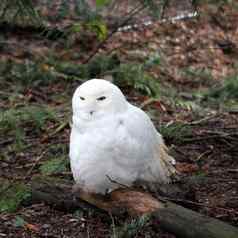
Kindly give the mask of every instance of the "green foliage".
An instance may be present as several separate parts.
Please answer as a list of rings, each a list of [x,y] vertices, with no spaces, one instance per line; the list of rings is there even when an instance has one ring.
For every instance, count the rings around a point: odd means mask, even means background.
[[[137,237],[138,233],[148,224],[150,220],[150,216],[146,215],[144,215],[136,219],[134,219],[129,223],[125,223],[122,227],[118,227],[114,229],[114,233],[112,237],[113,238],[128,238]]]
[[[126,85],[131,87],[137,90],[146,95],[156,97],[154,96],[158,96],[160,87],[158,81],[157,81],[151,77],[148,73],[146,73],[144,69],[144,65],[128,63],[129,64],[121,64],[119,68],[115,70],[114,77],[115,75],[115,83],[119,85]]]
[[[11,183],[9,182],[1,179],[0,182],[1,182],[0,197],[0,213],[5,212],[15,212],[19,206],[24,200],[28,199],[31,195],[31,193],[28,187],[27,186],[20,183],[9,184]]]
[[[74,79],[74,76],[80,79],[85,79],[89,78],[88,67],[84,65],[80,64],[73,64],[69,62],[56,62],[54,66],[57,71],[61,73],[63,73],[69,76],[70,77],[72,76]]]
[[[186,78],[191,80],[193,83],[198,82],[199,84],[203,83],[204,84],[210,85],[214,83],[214,81],[210,70],[206,68],[201,68],[195,69],[191,67],[186,67],[188,68],[183,69],[183,71],[182,71]]]
[[[68,32],[71,34],[78,33],[82,31],[82,24],[78,23],[74,23],[69,29]]]
[[[54,67],[57,71],[68,75],[77,77],[79,79],[86,80],[92,78],[101,77],[105,74],[112,72],[119,64],[120,63],[116,55],[115,55],[108,57],[101,55],[92,59],[88,64],[84,65],[77,64],[73,64],[69,62],[61,62],[55,63]]]
[[[56,118],[54,114],[50,109],[46,107],[34,106],[25,106],[25,107],[17,109],[10,109],[0,114],[0,128],[5,128],[3,129],[8,130],[18,126],[25,123],[34,123],[34,127],[38,129],[43,129],[46,120],[56,120]]]
[[[119,59],[118,59],[117,55],[113,55],[108,57],[106,56],[101,55],[96,57],[95,57],[89,62],[87,66],[88,74],[89,78],[102,77],[103,77],[103,75],[110,73],[112,73],[119,67],[120,63]]]
[[[74,40],[78,38],[82,40],[83,41],[87,41],[86,34],[83,34],[87,32],[95,33],[98,40],[101,41],[105,40],[108,34],[108,31],[106,23],[103,20],[99,19],[94,19],[84,22],[80,22],[74,23],[69,27],[65,30],[63,35],[65,36],[67,40],[67,44],[70,45],[70,43],[74,42]],[[81,35],[78,33],[82,33]]]
[[[150,62],[146,62],[146,64],[134,64],[130,63],[126,64],[121,64],[117,56],[118,55],[106,56],[101,55],[94,58],[86,65],[76,65],[68,63],[69,62],[56,64],[55,67],[57,71],[70,75],[73,75],[85,80],[92,78],[102,78],[106,75],[112,75],[115,83],[120,86],[128,86],[133,88],[141,92],[146,95],[153,96],[158,96],[160,89],[159,83],[148,74],[145,70],[155,63]],[[158,59],[156,59],[155,62],[158,63]]]
[[[107,26],[103,21],[99,20],[91,20],[90,22],[86,24],[87,28],[92,32],[95,32],[97,36],[98,39],[102,41],[102,40],[106,39],[108,33]]]
[[[16,216],[14,220],[14,224],[12,224],[16,227],[23,227],[26,223],[26,221],[20,216]]]
[[[183,141],[183,139],[192,135],[191,127],[188,125],[181,123],[174,123],[167,126],[164,126],[164,125],[159,128],[160,133],[164,136],[163,137],[167,139],[172,141],[176,141],[176,143],[184,142]]]
[[[56,79],[56,75],[54,73],[49,67],[48,65],[43,62],[37,62],[39,61],[33,62],[34,61],[25,60],[25,62],[21,63],[17,63],[10,60],[4,63],[3,61],[1,68],[0,69],[0,75],[4,75],[5,79],[11,82],[20,82],[25,86],[32,85],[34,86],[45,85],[52,81]]]
[[[21,22],[29,24],[29,22],[31,22],[37,24],[41,24],[41,19],[38,13],[35,9],[32,0],[1,0],[0,5],[0,21],[17,22]]]
[[[59,158],[54,158],[49,160],[45,162],[40,166],[40,170],[43,175],[51,175],[55,173],[59,173],[63,172],[67,170],[67,166],[69,163],[69,161],[64,157],[66,156],[63,156]]]
[[[173,106],[176,108],[183,109],[189,111],[193,111],[194,113],[202,110],[201,106],[196,102],[192,100],[184,100],[180,98],[176,98],[170,103],[175,105]]]
[[[16,144],[19,149],[22,148],[25,135],[25,132],[24,127],[29,124],[36,129],[35,132],[45,129],[44,128],[46,120],[56,120],[56,116],[54,115],[53,111],[48,108],[36,106],[25,106],[25,107],[17,109],[10,109],[3,112],[0,112],[0,132],[1,134],[5,134],[10,136],[14,136]]]
[[[220,101],[220,102],[228,100],[237,100],[238,98],[238,74],[226,78],[224,81],[224,83],[222,86],[214,88],[214,87],[209,90],[205,95],[205,98],[208,99],[214,99]]]
[[[161,58],[159,54],[155,54],[150,58],[143,63],[144,64],[134,63],[122,64],[117,68],[114,71],[115,82],[120,85],[124,85],[129,86],[137,90],[145,95],[147,95],[151,97],[157,97],[160,93],[160,85],[158,81],[150,76],[147,72],[149,70],[154,66],[157,66],[161,64]]]
[[[96,0],[96,7],[99,8],[103,7],[110,3],[112,1],[110,0]]]
[[[162,62],[161,55],[158,53],[156,53],[151,56],[153,57],[151,57],[145,61],[144,66],[145,69],[150,68],[154,66],[162,65],[161,64],[161,60]]]

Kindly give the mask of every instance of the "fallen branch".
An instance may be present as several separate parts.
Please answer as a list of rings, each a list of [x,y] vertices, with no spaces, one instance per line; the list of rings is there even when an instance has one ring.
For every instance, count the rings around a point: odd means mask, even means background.
[[[215,115],[210,116],[200,119],[199,120],[186,123],[188,125],[199,125],[207,122],[211,120],[212,119],[216,118],[220,115],[215,114]]]
[[[37,177],[33,178],[30,184],[31,194],[31,198],[26,201],[23,202],[24,205],[32,204],[37,203],[43,202],[60,210],[69,211],[71,211],[79,209],[86,210],[93,207],[93,206],[86,202],[80,199],[78,199],[73,195],[72,190],[72,184],[71,182],[66,180],[60,179],[41,177]]]
[[[48,149],[44,151],[36,158],[36,159],[31,167],[26,174],[24,178],[25,179],[27,179],[30,175],[31,177],[31,174],[32,172],[39,162],[45,155],[48,151]]]

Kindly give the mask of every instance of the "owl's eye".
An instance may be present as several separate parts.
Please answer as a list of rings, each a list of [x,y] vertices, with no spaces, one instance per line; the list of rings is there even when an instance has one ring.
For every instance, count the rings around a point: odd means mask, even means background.
[[[80,97],[81,100],[85,100],[85,98],[84,97]]]
[[[104,96],[100,96],[102,97],[97,98],[97,101],[102,101],[106,99],[106,97]]]

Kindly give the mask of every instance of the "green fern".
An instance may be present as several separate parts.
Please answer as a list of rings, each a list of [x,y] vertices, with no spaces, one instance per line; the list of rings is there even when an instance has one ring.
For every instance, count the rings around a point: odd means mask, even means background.
[[[135,89],[146,95],[154,97],[158,96],[159,94],[160,89],[159,82],[154,79],[148,74],[146,73],[144,69],[144,65],[136,64],[132,64],[128,63],[130,64],[121,64],[119,68],[115,70],[114,76],[115,78],[115,83],[119,85],[125,85],[130,86]]]
[[[10,109],[6,111],[2,112],[0,112],[0,133],[3,134],[11,136],[15,139],[15,142],[18,149],[22,148],[24,144],[25,134],[25,127],[30,125],[36,129],[35,132],[39,132],[44,129],[45,124],[46,120],[57,120],[55,115],[52,110],[42,107],[33,106],[27,107],[27,106],[22,108],[16,109]]]
[[[16,63],[12,61],[10,61],[1,64],[5,65],[0,71],[1,73],[5,75],[5,79],[15,83],[20,82],[26,87],[33,84],[34,86],[45,85],[52,81],[56,79],[56,76],[53,71],[51,71],[49,67],[45,67],[48,65],[46,63],[38,61],[36,62],[26,60],[22,63]],[[5,74],[3,73],[6,72]]]
[[[49,160],[45,162],[40,166],[40,170],[43,175],[51,175],[55,173],[58,173],[63,172],[67,170],[67,166],[69,165],[69,161],[64,157],[66,156],[63,156],[59,158],[54,158]]]
[[[97,36],[97,38],[101,41],[105,39],[106,39],[108,32],[107,26],[103,21],[99,20],[90,20],[92,21],[88,21],[90,22],[86,24],[86,26],[91,32],[95,32]]]
[[[183,68],[182,72],[185,76],[187,78],[194,82],[200,83],[198,84],[205,83],[207,85],[212,85],[214,82],[214,80],[210,70],[206,68],[201,68],[195,69],[191,67],[188,67],[184,69]]]
[[[1,187],[0,190],[0,213],[5,212],[15,212],[16,210],[22,202],[23,201],[30,198],[31,194],[30,189],[25,185],[20,183],[16,183],[10,184],[10,182],[6,180],[0,178]]]
[[[159,130],[160,132],[163,136],[165,138],[168,140],[175,141],[178,143],[181,142],[183,142],[183,139],[192,135],[192,131],[190,126],[182,123],[173,123],[173,124],[166,126],[165,125],[161,126],[160,126]]]
[[[41,19],[33,4],[32,0],[1,0],[0,7],[0,21],[17,22],[30,23],[29,18],[35,24],[40,24],[41,26]]]
[[[230,76],[225,79],[224,80],[224,84],[220,86],[211,88],[205,95],[205,98],[208,99],[212,99],[212,98],[219,101],[224,101],[233,99],[236,100],[238,99],[238,74],[232,76]]]

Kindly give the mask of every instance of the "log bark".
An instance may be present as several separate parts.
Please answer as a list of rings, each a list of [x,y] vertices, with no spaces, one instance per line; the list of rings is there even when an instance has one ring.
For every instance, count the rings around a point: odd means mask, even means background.
[[[167,231],[176,235],[176,237],[187,238],[238,238],[238,228],[232,226],[216,219],[208,217],[191,210],[170,202],[156,199],[147,193],[126,189],[117,190],[106,196],[91,194],[81,191],[80,191],[75,195],[72,191],[72,183],[61,179],[55,180],[56,179],[36,178],[30,184],[32,193],[31,202],[44,202],[55,207],[66,210],[74,210],[79,208],[84,209],[95,207],[114,215],[120,215],[125,212],[132,216],[139,216],[147,214],[151,216],[158,224],[162,228]]]
[[[35,203],[43,202],[60,210],[69,211],[73,211],[78,209],[87,210],[90,208],[95,208],[93,205],[81,199],[76,198],[72,191],[72,182],[62,179],[58,179],[47,177],[34,177],[29,185],[31,190],[31,197],[24,202],[25,205]]]
[[[170,202],[166,202],[163,208],[156,210],[152,215],[158,222],[161,227],[162,228],[176,235],[176,237],[187,238],[238,238],[238,229],[230,225],[216,219],[208,217],[178,205]]]

